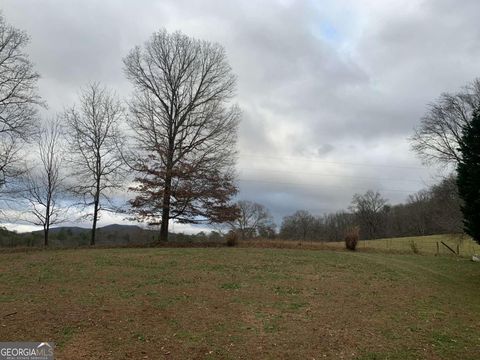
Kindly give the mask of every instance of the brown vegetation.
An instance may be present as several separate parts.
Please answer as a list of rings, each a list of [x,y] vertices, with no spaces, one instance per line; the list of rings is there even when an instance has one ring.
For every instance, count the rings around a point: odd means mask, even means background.
[[[227,246],[232,247],[237,246],[238,244],[238,236],[237,232],[233,231],[231,231],[225,236],[226,244]]]
[[[359,240],[359,235],[360,231],[358,227],[352,227],[346,234],[345,239],[345,243],[346,249],[353,251],[355,251]]]
[[[41,251],[24,254],[0,254],[1,286],[0,338],[6,341],[25,339],[44,339],[56,342],[56,358],[61,359],[199,359],[434,359],[451,358],[474,359],[480,351],[477,339],[480,335],[478,296],[479,268],[456,258],[347,252],[290,250],[225,249],[116,249]]]

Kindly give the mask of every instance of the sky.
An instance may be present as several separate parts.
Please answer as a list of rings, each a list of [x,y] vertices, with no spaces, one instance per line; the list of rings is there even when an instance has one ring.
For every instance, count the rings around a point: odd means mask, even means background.
[[[235,101],[243,109],[238,141],[238,171],[239,199],[256,201],[268,207],[277,222],[298,209],[306,209],[316,215],[348,208],[354,194],[376,189],[393,204],[404,201],[408,195],[437,182],[446,170],[423,164],[411,150],[408,138],[431,102],[443,92],[454,92],[480,75],[480,28],[478,24],[480,1],[469,0],[411,0],[251,1],[121,0],[1,0],[0,5],[7,22],[30,33],[31,42],[27,50],[41,77],[38,90],[49,106],[43,116],[52,116],[75,103],[80,87],[92,81],[99,81],[127,100],[133,90],[123,74],[122,58],[135,46],[143,44],[154,32],[164,28],[170,31],[179,30],[190,36],[219,43],[225,47],[229,61],[238,80]],[[118,216],[103,216],[102,224],[123,221]],[[173,230],[191,232],[198,229],[176,224]]]

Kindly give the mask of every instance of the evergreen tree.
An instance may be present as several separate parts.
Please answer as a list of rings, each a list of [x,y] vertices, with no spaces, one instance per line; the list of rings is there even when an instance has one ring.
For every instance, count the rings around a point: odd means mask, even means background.
[[[457,167],[458,173],[458,177],[457,181],[459,194],[463,201],[462,210],[464,221],[464,231],[473,238],[476,242],[480,244],[480,107],[474,110],[472,122],[463,128],[462,140],[459,147],[462,157]]]

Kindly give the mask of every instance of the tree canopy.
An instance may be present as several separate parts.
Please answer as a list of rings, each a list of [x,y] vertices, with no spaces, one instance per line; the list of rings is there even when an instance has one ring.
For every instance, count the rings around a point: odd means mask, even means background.
[[[461,208],[464,218],[464,229],[467,234],[471,236],[474,240],[480,244],[480,106],[473,113],[472,121],[463,129],[462,140],[459,145],[459,150],[462,156],[457,168],[458,174],[457,182],[459,194],[463,201]]]
[[[240,115],[237,107],[229,103],[235,92],[236,79],[227,60],[223,47],[218,44],[194,39],[179,32],[171,33],[163,30],[153,34],[143,47],[135,47],[124,60],[126,76],[136,88],[130,105],[132,116],[130,124],[136,135],[138,151],[133,166],[137,173],[132,190],[138,194],[131,202],[137,217],[152,224],[160,223],[160,241],[167,241],[169,220],[173,219],[180,223],[224,222],[234,219],[236,215],[236,208],[230,201],[237,191],[234,168],[236,157],[237,129]]]

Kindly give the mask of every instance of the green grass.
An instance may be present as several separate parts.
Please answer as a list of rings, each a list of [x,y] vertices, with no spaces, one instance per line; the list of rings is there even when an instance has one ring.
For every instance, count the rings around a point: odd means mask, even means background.
[[[480,265],[461,257],[367,252],[360,252],[238,248],[196,249],[137,249],[65,250],[7,254],[0,254],[0,338],[4,341],[38,340],[57,342],[57,359],[197,358],[202,359],[313,359],[329,358],[361,359],[477,359],[480,352]]]

